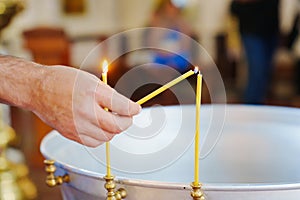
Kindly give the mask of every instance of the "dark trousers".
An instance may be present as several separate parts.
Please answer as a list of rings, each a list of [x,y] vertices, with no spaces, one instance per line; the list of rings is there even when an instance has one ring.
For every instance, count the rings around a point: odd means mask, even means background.
[[[272,71],[272,60],[273,56],[277,43],[277,35],[272,35],[267,37],[265,36],[259,36],[248,34],[242,34],[242,40],[244,47],[246,55],[248,66],[248,79],[246,89],[245,88],[244,101],[245,103],[254,104],[262,104],[265,100],[271,79]]]

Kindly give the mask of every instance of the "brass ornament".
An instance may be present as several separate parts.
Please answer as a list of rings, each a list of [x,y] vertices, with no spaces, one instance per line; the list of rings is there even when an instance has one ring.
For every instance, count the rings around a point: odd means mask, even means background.
[[[44,160],[45,168],[46,173],[48,174],[46,178],[46,183],[49,187],[53,187],[61,184],[70,182],[70,179],[68,174],[66,174],[62,176],[55,176],[56,168],[55,164],[54,166],[55,161],[51,160]]]
[[[193,182],[191,185],[192,189],[191,191],[191,195],[193,199],[194,200],[205,200],[204,194],[201,188],[202,186],[202,184],[195,185]]]
[[[114,180],[114,176],[105,176],[104,178],[106,182],[104,186],[107,191],[107,195],[106,200],[121,200],[126,198],[127,194],[126,190],[124,188],[120,188],[116,191],[115,192],[116,184]]]
[[[31,200],[36,199],[37,195],[37,190],[35,186],[32,182],[28,177],[28,170],[27,166],[21,163],[14,163],[8,159],[6,153],[9,143],[11,142],[16,138],[16,134],[14,130],[9,126],[5,124],[2,119],[2,108],[0,105],[0,200],[12,200],[10,199],[18,200]]]

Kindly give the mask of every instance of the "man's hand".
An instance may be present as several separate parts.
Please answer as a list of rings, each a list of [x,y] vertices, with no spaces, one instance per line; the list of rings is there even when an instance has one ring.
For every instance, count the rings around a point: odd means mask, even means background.
[[[40,118],[60,132],[64,136],[87,146],[94,147],[112,139],[115,135],[127,129],[132,123],[132,116],[140,112],[140,106],[118,93],[113,89],[102,82],[96,77],[86,72],[69,67],[59,66],[51,66],[46,69],[45,77],[35,93],[36,99],[33,110]],[[103,108],[109,108],[108,112]]]
[[[128,128],[132,123],[132,117],[140,111],[141,107],[135,103],[118,93],[113,89],[103,83],[95,76],[86,72],[73,68],[62,66],[43,66],[36,63],[13,57],[7,56],[0,56],[0,101],[6,103],[33,111],[37,115],[44,121],[58,131],[64,136],[70,139],[90,147],[95,147],[113,138],[117,134]],[[109,108],[108,112],[103,108]]]

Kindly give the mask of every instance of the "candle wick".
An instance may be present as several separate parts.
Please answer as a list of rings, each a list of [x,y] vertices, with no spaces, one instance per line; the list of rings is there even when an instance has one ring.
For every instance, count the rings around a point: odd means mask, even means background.
[[[200,71],[198,67],[195,67],[193,71],[194,71],[194,74],[200,74]]]

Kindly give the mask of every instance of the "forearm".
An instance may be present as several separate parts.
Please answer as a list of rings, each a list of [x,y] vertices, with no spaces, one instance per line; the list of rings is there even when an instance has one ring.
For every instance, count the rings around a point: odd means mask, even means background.
[[[28,61],[7,56],[0,56],[0,100],[13,105],[27,109],[32,111],[45,122],[57,130],[66,137],[82,144],[93,147],[100,145],[100,144],[113,138],[115,134],[122,132],[130,126],[132,122],[132,116],[136,114],[140,111],[140,106],[118,93],[110,87],[103,83],[95,76],[86,72],[69,67],[63,66],[44,66]],[[104,108],[108,108],[112,112],[107,112]]]
[[[22,59],[9,56],[0,56],[0,81],[1,79],[0,88],[0,101],[23,108],[32,110],[33,103],[32,105],[33,100],[38,94],[39,87],[44,76],[45,72],[44,67],[30,61],[26,61]]]

